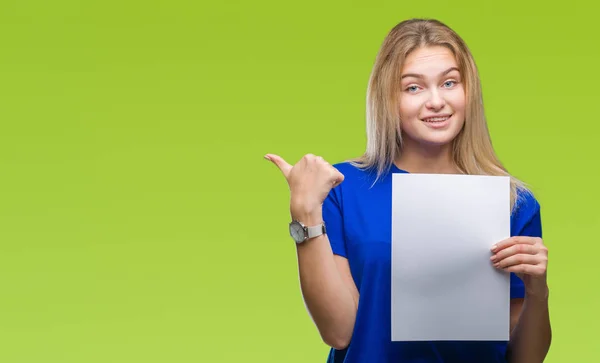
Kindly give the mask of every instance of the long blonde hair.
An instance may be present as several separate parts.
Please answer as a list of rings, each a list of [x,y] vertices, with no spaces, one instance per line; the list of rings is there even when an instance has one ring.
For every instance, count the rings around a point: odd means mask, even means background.
[[[464,127],[453,141],[453,160],[462,174],[479,175],[510,176],[511,211],[522,191],[528,191],[524,183],[510,175],[501,163],[494,152],[485,117],[480,80],[475,62],[471,53],[463,39],[451,29],[440,21],[429,19],[410,19],[400,23],[391,30],[385,39],[377,55],[368,85],[367,94],[367,144],[365,153],[349,162],[362,169],[375,170],[377,181],[383,173],[388,171],[401,152],[402,146],[402,135],[400,126],[399,103],[400,90],[399,83],[402,68],[406,58],[411,52],[419,48],[429,46],[445,46],[453,52],[465,84],[466,104]]]

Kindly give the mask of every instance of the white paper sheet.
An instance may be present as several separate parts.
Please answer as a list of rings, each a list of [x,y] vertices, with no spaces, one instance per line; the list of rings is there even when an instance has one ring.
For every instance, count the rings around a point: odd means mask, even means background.
[[[393,341],[494,340],[509,340],[510,275],[494,268],[490,261],[492,245],[510,236],[510,177],[428,174],[394,174],[392,190],[392,337]]]

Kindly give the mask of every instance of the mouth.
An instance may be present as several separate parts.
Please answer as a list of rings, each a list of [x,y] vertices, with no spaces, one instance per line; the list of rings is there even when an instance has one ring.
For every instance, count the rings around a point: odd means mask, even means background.
[[[420,120],[422,121],[429,126],[435,128],[440,128],[446,126],[449,122],[449,120],[452,116],[452,114],[445,114],[447,115],[442,115],[434,117],[430,117],[422,119]]]

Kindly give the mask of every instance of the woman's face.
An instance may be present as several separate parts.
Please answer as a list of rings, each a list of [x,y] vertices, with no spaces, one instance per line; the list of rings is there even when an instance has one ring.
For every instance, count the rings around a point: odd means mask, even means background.
[[[456,137],[463,127],[465,119],[465,91],[454,55],[448,48],[440,46],[420,48],[410,53],[406,59],[401,75],[400,111],[401,127],[406,145],[417,144],[428,146],[442,146],[448,144]]]

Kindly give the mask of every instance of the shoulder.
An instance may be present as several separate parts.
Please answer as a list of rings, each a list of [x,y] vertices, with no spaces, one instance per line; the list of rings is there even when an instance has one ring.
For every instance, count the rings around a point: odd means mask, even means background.
[[[541,237],[541,216],[540,212],[541,208],[540,204],[534,195],[530,190],[521,190],[518,194],[511,216],[511,235],[524,235]]]
[[[344,181],[337,186],[331,189],[328,199],[329,199],[341,205],[343,204],[344,195],[348,196],[360,194],[371,187],[375,179],[370,172],[361,168],[350,161],[344,161],[335,163],[331,165],[337,169],[340,173],[344,175]]]
[[[364,169],[349,161],[344,161],[331,165],[334,167],[341,173],[344,175],[344,181],[338,186],[344,189],[370,189],[377,179],[375,170]]]
[[[347,160],[345,161],[336,163],[332,165],[342,173],[345,177],[362,179],[363,180],[370,180],[374,181],[377,175],[377,171],[373,168],[368,169],[361,167],[351,160]],[[382,173],[385,175],[380,175],[380,178],[385,177],[389,173],[389,169],[388,172]]]
[[[339,170],[342,174],[357,175],[364,173],[366,173],[366,171],[353,164],[351,161],[343,161],[333,164],[332,165],[332,166]]]
[[[517,196],[513,210],[513,214],[516,216],[525,216],[533,214],[538,213],[541,207],[540,204],[531,190],[518,190]]]

